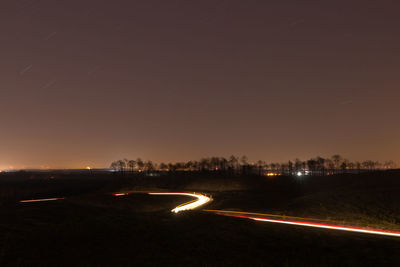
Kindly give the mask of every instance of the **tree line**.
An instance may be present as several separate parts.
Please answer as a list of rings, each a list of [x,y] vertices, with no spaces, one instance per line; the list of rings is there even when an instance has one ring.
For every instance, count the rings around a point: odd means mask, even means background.
[[[124,172],[152,172],[156,171],[161,172],[191,171],[204,172],[220,172],[234,174],[255,174],[264,175],[269,173],[290,175],[293,174],[327,175],[341,173],[348,173],[370,171],[386,169],[392,169],[396,167],[395,163],[391,159],[382,163],[378,161],[369,160],[361,161],[350,161],[335,153],[332,157],[326,158],[318,156],[304,161],[299,159],[291,160],[281,163],[270,163],[260,160],[253,162],[249,162],[246,156],[237,157],[233,155],[228,158],[220,157],[209,157],[191,161],[184,162],[168,163],[163,162],[158,164],[154,163],[151,160],[143,161],[140,157],[135,160],[124,159],[115,161],[111,163],[110,168],[115,171]]]

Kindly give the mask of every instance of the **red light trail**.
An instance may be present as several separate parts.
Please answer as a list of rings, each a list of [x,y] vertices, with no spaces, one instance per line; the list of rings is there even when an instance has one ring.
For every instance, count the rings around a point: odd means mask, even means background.
[[[238,215],[228,214],[223,214],[227,212],[231,213],[235,213],[231,211],[226,211],[220,210],[222,211],[214,210],[216,211],[206,210],[203,211],[214,212],[219,215],[223,215],[223,216],[240,218],[249,219],[257,221],[285,224],[303,226],[320,228],[338,230],[355,232],[372,234],[389,236],[400,237],[400,231],[387,230],[381,229],[374,229],[358,227],[339,225],[320,223],[304,221],[285,220],[281,219],[262,218],[258,217]],[[241,213],[243,212],[236,212]]]

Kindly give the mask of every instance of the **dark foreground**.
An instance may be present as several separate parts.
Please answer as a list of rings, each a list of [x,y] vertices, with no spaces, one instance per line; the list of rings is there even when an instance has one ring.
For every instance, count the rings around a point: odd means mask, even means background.
[[[199,266],[400,266],[400,239],[373,235],[273,224],[220,216],[200,211],[172,214],[169,210],[188,199],[181,197],[151,196],[143,194],[135,194],[118,198],[113,197],[106,191],[115,190],[114,186],[106,182],[99,184],[95,182],[96,186],[80,186],[86,190],[75,192],[76,188],[61,193],[72,193],[66,200],[46,203],[16,203],[12,197],[4,198],[0,210],[0,266],[158,266],[162,265]],[[241,203],[243,209],[256,209],[261,205],[267,207],[269,202],[263,204],[252,202],[250,192],[215,192],[216,200],[209,206],[220,209],[224,205],[230,208]],[[219,197],[229,198],[229,196],[241,197],[242,202],[217,199]],[[291,199],[285,207],[297,206]],[[261,199],[261,192],[254,192],[257,200]],[[326,205],[332,205],[330,197]],[[311,211],[304,209],[300,213],[306,213]],[[302,195],[300,203],[304,203]]]

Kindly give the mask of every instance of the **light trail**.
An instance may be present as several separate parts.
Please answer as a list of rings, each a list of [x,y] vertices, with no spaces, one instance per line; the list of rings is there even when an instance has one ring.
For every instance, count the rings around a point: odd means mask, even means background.
[[[238,214],[249,215],[264,216],[271,217],[288,218],[302,220],[322,221],[334,223],[342,223],[339,221],[325,219],[307,218],[301,217],[297,217],[284,215],[272,214],[257,213],[249,212],[233,211],[227,210],[202,210],[207,212],[222,213],[229,213]]]
[[[40,199],[26,200],[22,200],[18,202],[22,203],[38,202],[40,202],[53,201],[65,199],[66,198],[61,197],[63,198],[54,198]]]
[[[182,204],[171,210],[173,212],[177,213],[181,211],[190,210],[197,208],[211,201],[211,198],[208,197],[201,194],[193,193],[148,193],[151,195],[175,195],[188,196],[192,197],[197,198],[197,200],[193,200]]]
[[[229,217],[233,217],[249,219],[257,221],[277,223],[303,226],[321,228],[347,231],[372,234],[389,236],[400,237],[400,231],[395,231],[379,229],[374,229],[355,227],[338,225],[318,223],[312,222],[301,221],[281,220],[277,219],[263,218],[247,216],[227,214],[218,214]]]
[[[117,196],[124,196],[130,194],[128,193],[115,193],[112,195]]]

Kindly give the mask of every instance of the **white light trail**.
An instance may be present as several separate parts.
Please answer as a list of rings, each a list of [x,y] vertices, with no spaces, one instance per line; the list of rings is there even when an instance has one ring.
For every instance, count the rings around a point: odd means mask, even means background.
[[[28,200],[24,200],[18,201],[21,203],[37,202],[40,202],[53,201],[65,199],[66,198],[48,198],[46,199],[38,199]]]
[[[128,193],[116,193],[112,195],[116,196],[124,196],[130,194]]]
[[[194,193],[148,193],[151,195],[177,195],[188,196],[192,197],[197,198],[197,200],[184,203],[171,210],[173,212],[177,213],[181,211],[190,210],[194,209],[205,204],[210,201],[211,201],[211,198],[208,197],[200,194]]]

